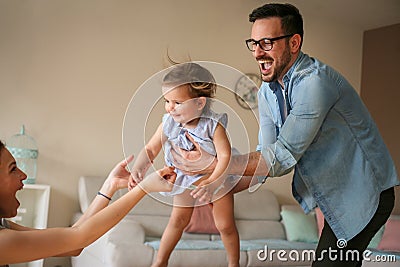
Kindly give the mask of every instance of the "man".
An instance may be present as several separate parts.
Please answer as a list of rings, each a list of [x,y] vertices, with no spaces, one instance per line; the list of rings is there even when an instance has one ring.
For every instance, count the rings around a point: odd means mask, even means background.
[[[265,175],[259,178],[260,183],[268,177],[277,177],[294,170],[292,189],[294,196],[306,213],[318,206],[324,214],[325,224],[317,249],[317,257],[312,266],[361,266],[362,254],[375,234],[387,220],[393,208],[394,202],[394,187],[399,184],[394,164],[373,120],[357,93],[344,77],[330,67],[302,52],[301,48],[303,40],[303,19],[297,8],[289,4],[267,4],[254,10],[248,18],[252,24],[251,38],[245,42],[259,65],[263,81],[258,96],[260,121],[259,142],[256,152],[232,158],[230,173],[248,175]],[[249,185],[249,178],[242,180],[234,190],[239,192]],[[325,252],[342,248],[342,258],[338,252],[336,261]],[[346,257],[346,250],[359,251],[359,258]],[[194,197],[205,197],[204,190],[200,189],[194,191]],[[194,152],[184,158],[196,157]]]

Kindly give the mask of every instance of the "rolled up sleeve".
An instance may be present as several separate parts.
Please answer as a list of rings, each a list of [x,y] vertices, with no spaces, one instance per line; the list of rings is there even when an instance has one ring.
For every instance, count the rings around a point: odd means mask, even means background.
[[[259,94],[260,129],[259,136],[259,143],[256,150],[261,152],[266,163],[270,167],[268,176],[272,177],[281,176],[290,172],[316,137],[327,114],[334,104],[338,97],[337,92],[334,86],[324,83],[316,75],[312,75],[305,80],[299,82],[296,86],[296,90],[290,91],[289,95],[292,108],[289,115],[281,128],[276,120],[277,116],[271,107],[275,104],[267,98],[273,99],[273,95],[268,87],[263,87]]]

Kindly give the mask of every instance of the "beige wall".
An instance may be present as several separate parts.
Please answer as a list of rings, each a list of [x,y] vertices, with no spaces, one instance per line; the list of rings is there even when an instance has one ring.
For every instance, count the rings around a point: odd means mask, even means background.
[[[6,0],[0,2],[0,119],[2,123],[0,137],[3,141],[18,132],[21,124],[25,124],[28,133],[36,139],[40,150],[37,182],[52,185],[49,218],[49,226],[68,226],[72,214],[79,210],[77,196],[77,181],[80,175],[105,175],[114,164],[123,158],[122,143],[122,125],[125,111],[134,92],[148,78],[165,67],[165,55],[168,47],[172,57],[178,60],[186,60],[189,54],[192,60],[214,61],[229,65],[243,72],[257,72],[257,66],[244,45],[244,39],[249,37],[251,26],[247,19],[249,11],[265,2],[248,0],[158,1],[59,0],[32,0],[18,1]],[[344,74],[358,91],[360,86],[363,31],[355,26],[322,17],[316,9],[299,0],[290,2],[297,4],[305,19],[305,39],[303,50],[328,63]],[[257,126],[251,113],[241,109],[235,102],[231,94],[221,95],[234,109],[246,118],[252,149],[256,146]],[[290,192],[290,177],[269,182],[270,188],[278,194],[283,203],[293,202]],[[46,260],[46,266],[62,265],[69,266],[66,259]],[[143,125],[137,125],[137,131],[143,131]]]
[[[361,96],[376,122],[394,160],[397,170],[400,168],[400,144],[399,105],[400,94],[398,78],[400,74],[399,64],[400,60],[400,24],[367,31],[364,34],[363,57],[362,71]],[[400,188],[396,187],[396,204],[394,213],[400,214]]]

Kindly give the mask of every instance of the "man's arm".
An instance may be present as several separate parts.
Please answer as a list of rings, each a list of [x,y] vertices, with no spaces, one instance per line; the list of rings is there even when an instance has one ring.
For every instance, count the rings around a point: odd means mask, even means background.
[[[233,155],[230,164],[230,174],[237,175],[241,176],[240,180],[236,183],[233,189],[233,193],[242,192],[240,191],[246,190],[255,185],[259,183],[259,181],[256,176],[267,176],[269,168],[268,167],[260,152],[249,152],[251,153],[240,155]]]
[[[235,175],[246,176],[267,176],[269,168],[268,168],[266,163],[261,153],[259,152],[249,152],[251,153],[240,155],[236,155],[232,156],[229,167],[229,174]]]

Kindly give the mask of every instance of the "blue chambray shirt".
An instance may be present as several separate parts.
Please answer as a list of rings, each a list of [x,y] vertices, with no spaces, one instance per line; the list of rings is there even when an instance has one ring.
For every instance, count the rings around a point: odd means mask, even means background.
[[[323,63],[301,52],[294,64],[283,78],[284,85],[290,105],[290,113],[283,124],[280,116],[278,103],[274,91],[281,88],[278,82],[263,83],[258,93],[260,120],[259,143],[256,151],[261,151],[266,163],[270,166],[269,177],[282,176],[295,168],[292,185],[293,195],[307,214],[318,205],[338,239],[350,240],[366,226],[376,211],[379,201],[380,192],[399,184],[394,164],[374,121],[355,90],[342,75]]]

